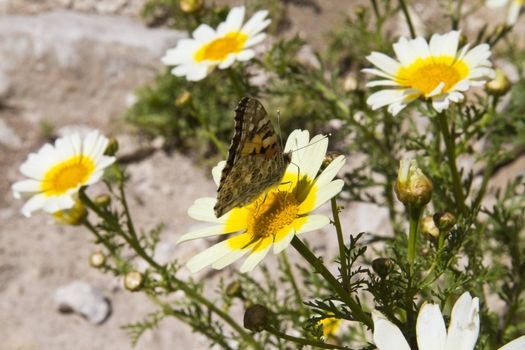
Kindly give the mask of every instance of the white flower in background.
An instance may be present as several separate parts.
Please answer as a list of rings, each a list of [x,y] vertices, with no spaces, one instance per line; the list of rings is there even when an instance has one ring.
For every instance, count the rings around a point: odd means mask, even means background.
[[[162,60],[163,64],[176,66],[170,71],[177,76],[185,76],[188,81],[197,81],[205,78],[207,74],[217,66],[221,69],[229,68],[235,61],[246,61],[251,59],[255,56],[255,52],[251,47],[261,42],[266,37],[266,33],[260,33],[272,22],[267,17],[268,11],[258,11],[243,25],[245,6],[231,8],[225,21],[220,24],[215,30],[206,24],[201,24],[192,34],[192,38],[180,40],[175,48],[168,50]]]
[[[290,135],[286,143],[284,152],[292,151],[291,162],[286,171],[280,185],[262,194],[252,202],[242,207],[234,208],[217,219],[213,210],[217,198],[199,198],[188,210],[189,217],[214,224],[186,234],[179,239],[178,243],[185,241],[214,236],[233,234],[233,236],[218,243],[191,258],[186,265],[191,272],[196,272],[210,265],[216,269],[221,269],[248,254],[240,269],[241,273],[251,271],[265,257],[272,247],[275,254],[282,252],[289,244],[294,236],[322,228],[331,221],[324,215],[311,213],[339,193],[343,186],[343,181],[334,178],[345,162],[345,156],[336,157],[319,175],[320,168],[326,155],[328,140],[324,135],[317,135],[310,140],[308,130],[295,130]],[[225,164],[223,160],[212,171],[214,181],[219,187],[220,177]]]
[[[450,101],[458,102],[464,99],[463,92],[467,91],[471,86],[482,86],[488,78],[494,77],[494,71],[489,60],[491,54],[489,44],[481,44],[471,49],[467,45],[458,52],[460,34],[457,30],[446,34],[434,34],[429,43],[421,37],[410,40],[403,38],[393,45],[397,60],[376,51],[366,57],[376,68],[362,70],[385,79],[368,82],[367,87],[385,86],[386,88],[374,93],[368,98],[367,102],[374,110],[386,106],[391,114],[396,115],[412,101],[420,97],[430,99],[434,108],[439,112],[449,107]]]
[[[495,8],[504,6],[510,2],[506,20],[507,24],[511,26],[515,24],[518,20],[521,8],[524,4],[525,0],[487,0],[486,4],[488,7]]]
[[[91,185],[99,181],[103,174],[104,169],[115,161],[115,157],[111,157],[103,155],[109,140],[95,130],[86,135],[83,139],[76,133],[57,139],[53,145],[47,143],[36,153],[31,153],[20,168],[21,173],[29,178],[12,184],[12,190],[15,198],[20,198],[24,194],[32,196],[22,208],[22,213],[29,218],[33,212],[41,209],[49,213],[54,213],[67,209],[73,208],[77,199],[76,194],[81,186]]]
[[[417,342],[419,350],[473,350],[476,344],[479,333],[480,322],[479,315],[479,299],[471,297],[470,293],[466,292],[456,301],[453,307],[448,332],[445,327],[445,323],[438,305],[426,303],[421,308],[418,315],[416,328]],[[400,329],[378,312],[373,312],[374,330],[373,338],[375,344],[379,350],[411,350]],[[525,335],[500,348],[499,350],[521,350],[525,349]]]

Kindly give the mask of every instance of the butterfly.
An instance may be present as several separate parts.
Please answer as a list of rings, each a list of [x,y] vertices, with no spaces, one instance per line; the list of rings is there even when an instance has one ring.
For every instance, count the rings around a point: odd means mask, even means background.
[[[217,201],[214,207],[215,217],[220,217],[235,207],[241,207],[252,202],[269,189],[280,183],[291,160],[291,153],[283,151],[269,117],[262,104],[256,98],[244,97],[239,103],[235,110],[235,132],[228,153],[226,164],[222,171],[220,183],[217,192]]]

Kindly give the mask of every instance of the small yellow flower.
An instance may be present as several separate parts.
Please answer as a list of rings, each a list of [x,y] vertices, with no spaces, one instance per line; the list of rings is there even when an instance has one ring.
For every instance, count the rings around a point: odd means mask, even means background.
[[[491,52],[488,44],[481,44],[469,50],[468,44],[458,52],[460,31],[453,31],[445,35],[434,34],[429,43],[421,37],[410,40],[402,38],[393,46],[398,60],[393,59],[386,55],[375,51],[366,58],[377,68],[366,69],[362,71],[384,78],[367,83],[367,87],[383,86],[387,88],[374,93],[368,98],[367,102],[374,110],[386,106],[391,114],[396,115],[412,101],[420,97],[431,100],[433,108],[439,112],[447,108],[450,102],[458,102],[464,99],[463,93],[473,86],[480,86],[484,84],[486,79],[494,76],[489,59]]]
[[[326,339],[326,337],[335,336],[337,333],[340,327],[341,323],[341,319],[331,317],[329,318],[325,318],[319,321],[319,323],[322,327],[323,331],[323,335]]]
[[[175,48],[168,50],[162,60],[163,64],[176,66],[170,71],[177,76],[185,76],[187,80],[192,81],[202,80],[213,68],[225,69],[229,67],[236,61],[246,61],[251,59],[255,56],[255,52],[251,47],[259,43],[265,39],[266,33],[261,33],[272,21],[267,19],[268,11],[258,11],[243,25],[245,10],[244,6],[232,8],[227,17],[215,30],[206,24],[201,24],[192,34],[192,38],[180,40]]]
[[[216,198],[200,198],[188,210],[189,217],[215,224],[186,234],[180,238],[179,242],[218,235],[235,234],[231,237],[209,248],[190,259],[186,265],[192,272],[196,272],[209,265],[219,270],[248,254],[248,257],[241,266],[240,272],[250,272],[267,254],[272,247],[275,254],[282,252],[289,244],[294,235],[320,229],[329,223],[328,217],[310,213],[341,191],[343,184],[342,180],[333,180],[345,161],[344,155],[337,157],[318,175],[328,147],[328,139],[320,134],[310,140],[308,131],[295,130],[289,137],[284,152],[293,151],[291,163],[288,167],[280,185],[272,189],[244,207],[235,208],[219,218],[215,216],[213,208],[216,202]],[[221,172],[225,162],[221,162],[212,171],[215,182],[219,186]]]
[[[78,190],[83,186],[91,185],[99,181],[103,174],[104,169],[115,161],[115,157],[104,155],[109,140],[97,131],[91,131],[83,140],[79,134],[72,134],[56,140],[54,145],[46,144],[36,153],[31,153],[26,161],[21,165],[20,170],[28,179],[17,182],[11,186],[15,198],[20,198],[22,194],[32,195],[22,209],[22,213],[29,218],[33,212],[41,209],[49,213],[53,213],[74,207]]]

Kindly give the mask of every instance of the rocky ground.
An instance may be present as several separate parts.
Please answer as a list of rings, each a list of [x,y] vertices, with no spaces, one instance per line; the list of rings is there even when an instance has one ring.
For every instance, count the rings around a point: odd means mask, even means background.
[[[59,133],[70,128],[98,128],[120,139],[125,152],[141,147],[141,140],[127,132],[122,120],[123,111],[133,102],[135,88],[148,82],[162,69],[159,59],[167,48],[172,47],[183,34],[172,30],[146,27],[138,17],[143,0],[0,0],[0,170],[0,290],[0,349],[13,350],[61,349],[132,349],[129,339],[119,326],[139,319],[154,308],[143,295],[128,292],[121,287],[121,282],[90,267],[86,261],[94,249],[89,235],[80,228],[47,224],[48,218],[41,214],[27,220],[18,213],[22,202],[13,200],[9,191],[10,185],[19,178],[18,167],[29,152],[38,149],[43,141],[47,130],[53,129]],[[175,256],[182,262],[207,245],[204,240],[181,247],[173,246],[177,237],[191,229],[195,222],[187,217],[186,210],[197,197],[214,194],[215,189],[209,175],[183,155],[155,151],[148,157],[129,166],[131,177],[129,188],[132,211],[140,227],[151,228],[161,221],[166,224],[163,236],[166,256]],[[289,33],[296,31],[313,40],[314,45],[322,45],[322,35],[359,1],[333,2],[313,1],[290,1],[289,9],[292,22]],[[97,325],[77,315],[58,313],[55,298],[56,290],[75,281],[82,281],[97,289],[111,304],[112,312],[106,322]],[[135,349],[208,348],[206,340],[191,333],[188,327],[169,319],[156,330],[145,335]],[[342,219],[348,232],[372,231],[390,233],[385,212],[370,205],[352,204],[346,208]],[[523,170],[523,159],[499,174],[498,183],[503,183],[506,177]],[[335,250],[335,240],[322,240],[329,243],[318,247],[330,253]],[[315,19],[317,26],[309,25]]]

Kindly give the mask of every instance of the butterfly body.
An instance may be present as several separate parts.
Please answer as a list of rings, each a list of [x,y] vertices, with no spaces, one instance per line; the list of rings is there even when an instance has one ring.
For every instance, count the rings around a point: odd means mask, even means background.
[[[229,151],[227,161],[222,173],[217,195],[217,200],[214,210],[217,217],[221,217],[225,213],[236,207],[241,207],[253,201],[269,189],[280,184],[291,158],[290,153],[284,153],[268,115],[261,103],[256,99],[245,97],[240,102],[235,111],[235,131]]]

